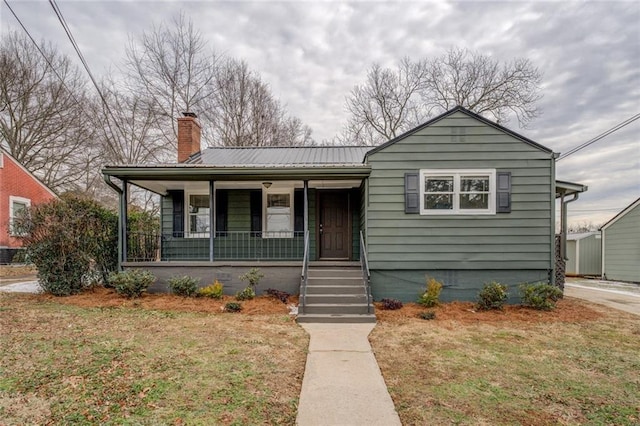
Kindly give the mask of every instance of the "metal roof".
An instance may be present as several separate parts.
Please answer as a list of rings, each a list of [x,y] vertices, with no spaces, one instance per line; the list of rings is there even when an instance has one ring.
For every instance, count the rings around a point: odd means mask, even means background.
[[[568,234],[567,235],[567,240],[571,241],[580,240],[594,235],[598,235],[601,233],[598,231],[590,231],[588,232]]]
[[[199,157],[192,158],[189,163],[201,164],[216,167],[270,167],[303,165],[320,167],[325,166],[363,165],[365,154],[373,147],[359,146],[314,146],[312,147],[211,147],[204,150]]]

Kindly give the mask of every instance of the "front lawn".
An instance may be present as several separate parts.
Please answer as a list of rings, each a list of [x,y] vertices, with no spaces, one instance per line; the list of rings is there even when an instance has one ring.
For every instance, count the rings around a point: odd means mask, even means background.
[[[569,299],[560,302],[557,311],[547,313],[510,306],[505,312],[475,313],[471,304],[449,304],[435,309],[437,320],[427,321],[392,311],[393,315],[380,314],[379,323],[370,336],[373,349],[403,425],[450,424],[483,425],[636,425],[640,423],[640,317]]]
[[[0,424],[294,424],[305,363],[309,336],[286,314],[252,315],[169,311],[136,307],[134,302],[123,302],[123,307],[90,307],[67,304],[70,298],[52,298],[41,295],[0,294]]]

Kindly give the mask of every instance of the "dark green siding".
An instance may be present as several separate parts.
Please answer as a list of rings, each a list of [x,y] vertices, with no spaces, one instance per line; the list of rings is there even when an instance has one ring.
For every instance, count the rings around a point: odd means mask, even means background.
[[[214,257],[218,260],[269,259],[288,260],[297,260],[302,258],[304,245],[303,237],[294,239],[288,238],[263,238],[258,234],[249,235],[243,234],[234,234],[234,232],[251,232],[250,190],[228,190],[227,229],[228,233],[215,239],[214,244]],[[161,205],[162,213],[162,231],[163,235],[162,254],[162,260],[209,260],[209,238],[180,238],[173,235],[173,217],[172,212],[173,204],[170,197],[163,197]],[[309,205],[310,253],[310,259],[316,259],[316,235],[314,231],[316,224],[316,189],[309,189],[308,197]]]
[[[368,162],[372,168],[368,184],[368,209],[366,217],[368,256],[370,268],[379,272],[371,276],[375,291],[386,296],[394,286],[405,287],[391,277],[412,276],[411,290],[397,291],[413,299],[418,279],[423,287],[425,271],[442,271],[446,290],[464,296],[465,291],[453,290],[464,284],[467,289],[473,276],[478,279],[473,289],[492,279],[512,277],[522,281],[548,277],[549,270],[553,268],[551,252],[554,220],[553,163],[551,154],[464,114],[457,112],[368,156]],[[494,169],[512,173],[512,195],[511,212],[492,215],[427,216],[404,213],[404,173],[417,172],[421,169]],[[450,273],[445,271],[457,271],[458,275]],[[385,281],[384,274],[391,278]],[[506,276],[501,271],[509,271]]]

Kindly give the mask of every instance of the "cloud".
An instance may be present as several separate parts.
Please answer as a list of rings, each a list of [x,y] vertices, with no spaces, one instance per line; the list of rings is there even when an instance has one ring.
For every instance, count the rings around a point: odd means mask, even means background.
[[[171,2],[59,1],[59,5],[95,74],[99,76],[122,63],[128,38],[174,17],[181,11],[191,18],[215,51],[247,61],[291,112],[313,128],[315,140],[330,139],[339,132],[346,119],[345,98],[354,85],[364,81],[368,68],[375,62],[392,67],[403,55],[415,58],[436,56],[453,46],[470,48],[504,61],[519,57],[529,58],[543,73],[541,109],[543,114],[526,129],[519,129],[513,120],[506,125],[557,152],[565,152],[599,134],[640,111],[640,2],[420,2],[322,2],[258,1],[254,2],[208,1]],[[557,164],[558,178],[587,183],[590,190],[569,206],[581,218],[585,215],[599,219],[610,213],[601,209],[623,208],[640,195],[640,122],[636,122]],[[11,2],[12,6],[36,39],[49,39],[72,58],[76,57],[51,8],[46,2]],[[0,19],[2,31],[19,28],[3,4]]]

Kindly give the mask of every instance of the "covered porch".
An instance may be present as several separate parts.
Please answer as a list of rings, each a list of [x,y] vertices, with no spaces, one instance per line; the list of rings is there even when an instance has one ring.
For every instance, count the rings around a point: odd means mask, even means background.
[[[214,167],[197,164],[181,164],[161,167],[145,166],[108,167],[104,169],[105,181],[119,193],[119,258],[121,267],[147,267],[161,264],[179,266],[176,261],[187,267],[233,265],[234,262],[293,264],[300,266],[306,253],[310,261],[357,261],[360,257],[360,231],[365,218],[362,206],[369,167],[362,164],[344,166],[232,167]],[[130,229],[127,214],[130,184],[161,196],[159,230],[141,232]]]

